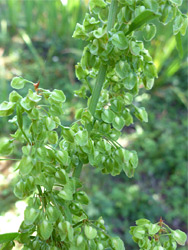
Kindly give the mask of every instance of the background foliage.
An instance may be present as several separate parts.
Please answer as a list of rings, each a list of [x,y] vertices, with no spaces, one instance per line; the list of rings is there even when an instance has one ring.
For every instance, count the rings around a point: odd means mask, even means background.
[[[149,117],[149,123],[142,125],[138,122],[124,131],[124,135],[120,142],[123,146],[137,151],[140,159],[139,167],[134,178],[130,180],[123,175],[117,177],[103,176],[88,166],[86,166],[82,177],[87,186],[87,192],[91,198],[91,202],[88,208],[88,214],[94,218],[102,215],[110,227],[111,233],[119,234],[126,243],[127,249],[137,249],[129,234],[129,226],[134,224],[135,219],[145,217],[154,222],[159,220],[160,216],[169,223],[172,228],[179,228],[183,231],[187,231],[186,218],[188,209],[186,201],[186,172],[187,150],[186,134],[187,122],[186,109],[188,105],[187,100],[187,61],[186,57],[182,60],[178,58],[174,39],[168,31],[172,30],[167,26],[163,27],[159,25],[157,29],[161,29],[158,36],[148,46],[159,72],[159,77],[152,91],[137,98],[137,102],[142,102],[148,111]],[[40,80],[41,86],[51,89],[58,88],[63,90],[68,98],[67,111],[67,119],[64,124],[73,120],[75,108],[83,105],[73,95],[73,90],[79,89],[79,82],[75,79],[74,66],[81,56],[83,45],[80,41],[71,38],[76,23],[81,21],[86,10],[86,2],[77,0],[69,1],[67,5],[62,5],[60,1],[20,1],[8,0],[0,2],[0,102],[7,98],[10,88],[10,79],[16,75],[21,75],[25,78],[36,82]],[[0,232],[4,231],[4,218],[7,218],[7,211],[15,213],[15,208],[20,206],[14,204],[16,200],[11,190],[17,177],[10,162],[1,162],[0,169]],[[7,126],[7,119],[1,119],[0,126],[0,141],[13,129]],[[184,44],[184,56],[187,51],[187,41],[185,37]],[[184,2],[183,9],[185,14],[187,10]],[[19,148],[15,157],[19,158]]]

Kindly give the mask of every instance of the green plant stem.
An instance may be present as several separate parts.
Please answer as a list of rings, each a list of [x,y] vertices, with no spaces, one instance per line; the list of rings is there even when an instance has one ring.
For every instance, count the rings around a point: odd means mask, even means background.
[[[96,82],[96,83],[93,90],[91,100],[89,104],[89,109],[92,115],[94,116],[97,105],[102,87],[105,80],[107,68],[107,65],[102,64],[100,67],[100,68]],[[111,30],[113,27],[115,23],[116,16],[118,3],[117,0],[112,0],[111,3],[109,11],[107,26],[107,32]]]

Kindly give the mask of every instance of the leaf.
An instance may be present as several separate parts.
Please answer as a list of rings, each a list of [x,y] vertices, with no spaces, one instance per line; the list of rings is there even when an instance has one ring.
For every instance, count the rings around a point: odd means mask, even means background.
[[[90,11],[91,11],[95,10],[93,9],[97,7],[98,8],[105,8],[106,6],[106,2],[105,4],[104,0],[90,0],[89,5]]]
[[[63,92],[63,91],[55,89],[55,91],[54,89],[52,93],[51,91],[51,94],[49,98],[49,101],[51,101],[51,103],[56,102],[57,103],[61,103],[65,102],[66,98]]]
[[[143,79],[143,83],[146,89],[148,90],[152,89],[152,88],[154,84],[154,78],[150,78],[146,77]]]
[[[66,141],[73,143],[74,141],[74,134],[73,130],[72,130],[68,127],[61,126],[62,131],[61,129],[61,135],[63,136]]]
[[[144,27],[143,32],[143,36],[146,41],[151,41],[154,37],[156,33],[156,26],[153,24],[148,24]]]
[[[89,199],[87,195],[84,191],[80,191],[76,193],[76,197],[78,201],[82,204],[87,205],[89,204]]]
[[[150,224],[148,225],[147,226],[148,232],[150,235],[154,235],[154,234],[158,233],[161,227],[157,224]]]
[[[121,31],[119,32],[118,32],[114,34],[113,33],[112,40],[112,44],[116,47],[121,50],[124,50],[128,48],[128,42],[126,37],[122,31]]]
[[[27,207],[24,212],[24,223],[27,225],[32,225],[35,221],[39,215],[39,210],[34,209],[36,208],[31,207]]]
[[[86,237],[90,240],[94,239],[97,235],[97,230],[91,226],[87,225],[85,225],[84,230]]]
[[[46,213],[49,221],[52,222],[57,222],[55,221],[59,218],[60,214],[60,211],[56,208],[58,207],[52,206],[49,204],[46,208]]]
[[[57,160],[65,166],[69,166],[68,165],[70,161],[69,156],[67,151],[63,150],[60,150],[56,152],[56,154]]]
[[[138,219],[140,220],[136,220],[136,224],[137,226],[146,225],[152,223],[148,220],[146,219]]]
[[[120,62],[116,63],[115,68],[115,70],[118,76],[122,79],[124,79],[126,76],[127,78],[131,70],[130,67],[129,63],[126,61],[118,61]]]
[[[41,237],[43,240],[47,240],[51,235],[53,230],[53,225],[48,221],[47,220],[43,220],[41,224],[38,226],[39,232],[41,236]]]
[[[135,107],[135,112],[134,113],[137,118],[141,121],[148,122],[148,115],[144,107],[138,108],[139,107]]]
[[[32,170],[34,166],[32,162],[32,158],[29,156],[25,157],[27,156],[24,156],[21,161],[19,165],[19,167],[21,175],[28,175]]]
[[[78,23],[77,22],[75,30],[72,37],[75,38],[85,40],[87,38],[87,34],[83,25],[81,25]]]
[[[58,135],[56,131],[49,131],[48,134],[48,142],[51,144],[56,144],[58,141]]]
[[[51,131],[52,130],[56,128],[56,124],[54,120],[53,121],[52,117],[46,117],[45,123],[47,130]]]
[[[15,232],[16,233],[12,233],[0,234],[0,244],[8,242],[13,240],[20,235],[19,233]]]
[[[138,44],[139,43],[137,43],[134,41],[130,41],[129,46],[129,48],[132,54],[136,56],[138,56],[140,53],[140,48]]]
[[[58,195],[58,196],[67,201],[69,201],[73,200],[73,195],[72,191],[68,188],[66,188],[66,185],[64,189],[65,190],[61,190]]]
[[[125,250],[124,244],[122,240],[118,237],[112,237],[111,240],[111,244],[114,250]]]
[[[12,91],[9,95],[9,101],[12,102],[17,102],[21,100],[22,98],[23,97],[16,92],[17,91]]]
[[[104,109],[102,114],[101,117],[104,122],[108,123],[112,123],[114,119],[115,115],[114,112],[108,109]]]
[[[122,129],[125,125],[125,120],[120,116],[121,117],[116,116],[113,121],[112,123],[114,128],[118,130],[119,131],[123,130]]]
[[[25,97],[22,99],[21,98],[20,105],[27,111],[29,111],[33,108],[34,104],[27,96]]]
[[[14,146],[13,141],[8,139],[8,138],[7,138],[4,137],[0,139],[0,155],[5,155],[3,156],[11,154],[13,150]]]
[[[130,25],[129,29],[126,33],[125,35],[127,35],[131,33],[133,31],[137,29],[150,20],[151,20],[160,16],[160,14],[150,10],[146,10],[144,11],[135,18]]]
[[[15,104],[14,102],[10,102],[4,101],[4,102],[0,104],[0,117],[7,116],[11,115],[14,111]]]
[[[39,102],[42,98],[42,96],[41,95],[37,95],[37,93],[33,92],[30,88],[28,94],[29,95],[27,95],[30,100],[36,103]]]
[[[173,230],[172,233],[172,235],[175,241],[180,245],[185,245],[185,243],[187,239],[187,235],[182,231],[178,229],[177,230]]]
[[[55,179],[56,177],[60,182],[61,184],[65,185],[66,184],[68,180],[68,176],[65,170],[63,169],[58,170],[60,171],[56,171],[55,175]]]
[[[22,89],[25,85],[25,84],[29,82],[30,81],[28,81],[25,79],[21,77],[14,77],[11,82],[11,87],[17,89]]]
[[[152,63],[146,63],[144,69],[144,74],[146,77],[151,79],[155,77],[158,77],[156,68],[154,64]]]
[[[180,58],[182,59],[183,57],[183,53],[184,55],[183,50],[182,41],[180,31],[179,33],[175,35],[176,41],[177,50],[178,50]]]
[[[133,232],[133,236],[139,239],[143,239],[145,236],[146,231],[145,230],[143,226],[138,226],[134,228]]]
[[[58,227],[60,230],[59,229],[60,233],[60,236],[62,241],[67,237],[69,238],[67,239],[71,242],[73,241],[74,231],[71,224],[69,223],[71,222],[65,221],[64,222],[60,222],[58,225]]]
[[[76,143],[80,146],[83,146],[87,144],[88,142],[88,134],[87,130],[79,130],[75,135],[75,139]]]
[[[129,73],[128,77],[125,78],[123,82],[124,83],[124,87],[129,90],[132,90],[137,83],[137,78],[136,74],[135,74],[131,72],[132,73]]]
[[[88,76],[89,72],[87,70],[83,69],[81,64],[79,63],[75,66],[76,72],[76,77],[80,80],[84,79]]]

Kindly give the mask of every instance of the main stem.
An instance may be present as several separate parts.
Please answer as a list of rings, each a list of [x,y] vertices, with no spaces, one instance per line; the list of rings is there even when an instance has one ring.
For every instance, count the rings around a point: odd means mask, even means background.
[[[94,116],[96,108],[99,98],[102,87],[105,80],[107,68],[107,65],[102,64],[100,68],[94,88],[89,106],[89,109],[92,115]],[[107,32],[111,30],[113,27],[115,23],[117,8],[118,4],[117,0],[112,0],[111,3],[109,11],[107,26]],[[80,163],[79,166],[76,167],[73,173],[73,175],[74,177],[79,178],[81,173],[83,164]]]
[[[99,99],[101,90],[106,77],[107,65],[102,64],[99,71],[97,78],[96,83],[93,90],[91,100],[89,104],[89,110],[93,116],[94,116],[96,109],[97,104]],[[107,26],[107,32],[111,30],[113,27],[115,23],[117,8],[118,4],[117,0],[112,0],[111,3],[109,11]]]

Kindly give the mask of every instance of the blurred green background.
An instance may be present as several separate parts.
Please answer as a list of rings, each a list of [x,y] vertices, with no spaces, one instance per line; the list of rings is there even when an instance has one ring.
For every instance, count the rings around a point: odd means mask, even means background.
[[[88,209],[89,217],[96,218],[102,215],[108,225],[110,233],[118,235],[124,240],[128,250],[134,250],[138,249],[129,235],[129,227],[134,224],[135,220],[144,217],[156,222],[162,217],[173,229],[178,228],[186,232],[188,211],[187,196],[187,110],[188,104],[187,97],[188,93],[187,84],[188,71],[187,50],[187,38],[183,38],[184,52],[184,59],[179,59],[175,41],[171,31],[171,25],[164,26],[157,24],[158,34],[152,42],[146,45],[153,57],[159,73],[159,77],[156,81],[154,88],[150,91],[141,93],[135,100],[147,108],[150,121],[146,124],[140,124],[137,120],[133,126],[123,129],[123,135],[119,142],[127,148],[137,150],[139,157],[139,166],[133,179],[128,179],[124,174],[114,177],[102,175],[92,167],[85,166],[82,178],[86,186],[86,191],[92,199]],[[79,89],[81,83],[75,78],[74,66],[80,59],[84,45],[81,41],[72,39],[72,34],[76,23],[82,21],[87,10],[87,0],[63,0],[64,5],[58,0],[45,1],[31,0],[0,0],[0,102],[7,99],[11,90],[10,81],[13,76],[21,76],[34,82],[40,81],[40,86],[49,89],[62,89],[67,96],[66,115],[62,117],[64,124],[68,124],[73,120],[76,108],[85,105],[84,101],[76,99],[72,91]],[[13,187],[16,175],[13,164],[8,161],[0,161],[0,233],[17,230],[21,219],[25,203],[16,199],[13,194]],[[7,119],[0,119],[0,140],[15,129],[7,124]],[[187,14],[186,0],[183,2],[182,11]],[[21,154],[19,147],[15,153],[18,158]],[[185,250],[185,247],[180,247],[179,250]],[[142,39],[141,34],[137,35]]]

